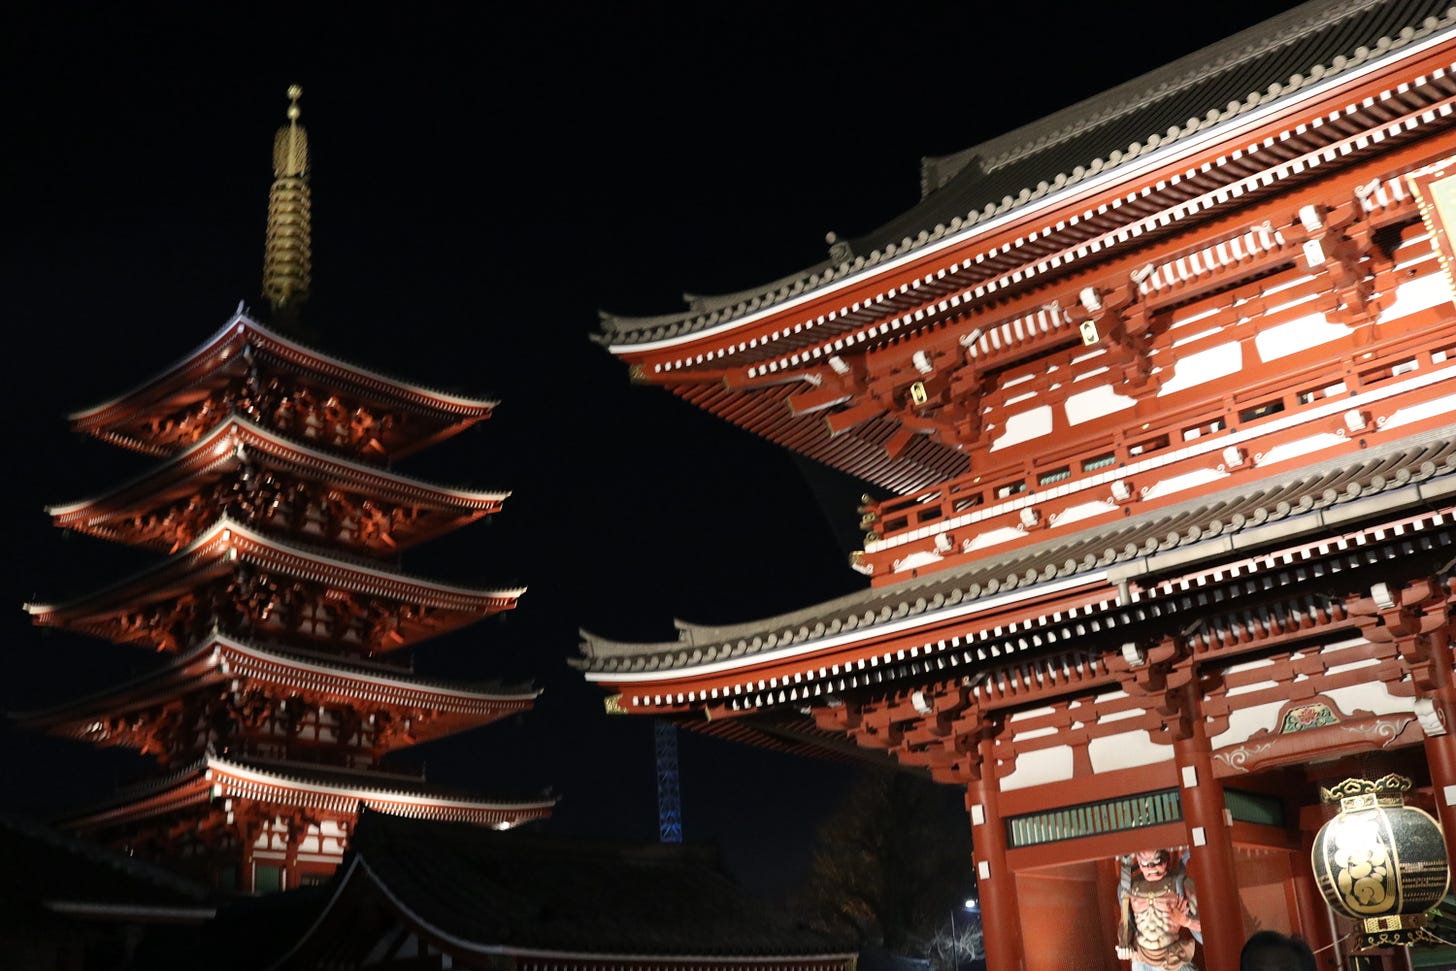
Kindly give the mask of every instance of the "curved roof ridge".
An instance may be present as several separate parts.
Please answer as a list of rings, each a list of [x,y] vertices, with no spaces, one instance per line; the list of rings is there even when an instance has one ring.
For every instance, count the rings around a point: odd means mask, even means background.
[[[94,703],[166,678],[172,673],[208,657],[219,647],[273,659],[313,665],[331,670],[341,676],[365,678],[397,684],[414,690],[453,693],[483,700],[516,701],[538,698],[543,691],[532,684],[507,685],[503,682],[466,682],[421,675],[409,668],[393,667],[360,659],[334,656],[286,645],[233,636],[214,628],[210,634],[197,639],[191,647],[174,655],[166,664],[61,703],[40,708],[4,712],[7,716],[20,721],[41,719],[73,710],[81,710]]]
[[[497,488],[485,489],[403,473],[388,465],[376,465],[362,461],[354,454],[325,442],[299,438],[262,423],[234,407],[229,410],[229,417],[219,425],[231,425],[246,433],[250,433],[317,456],[364,473],[437,492],[452,492],[477,499],[503,501],[511,497],[513,490]]]
[[[1296,41],[1310,32],[1325,28],[1363,10],[1384,5],[1384,0],[1312,0],[1132,79],[1013,130],[952,154],[922,158],[922,197],[950,181],[973,159],[978,159],[988,172],[1050,147],[1087,130],[1140,111],[1170,95]],[[929,186],[925,179],[930,166],[936,166],[937,185]],[[941,163],[953,166],[945,171],[938,170]]]
[[[473,696],[482,699],[509,701],[540,697],[543,690],[532,682],[508,683],[501,679],[473,680],[460,680],[420,674],[412,668],[402,668],[368,660],[364,658],[337,656],[294,645],[242,638],[215,629],[211,636],[201,640],[205,644],[222,643],[240,651],[333,669],[341,674],[394,682],[418,689]]]
[[[1311,84],[1320,83],[1383,58],[1456,22],[1456,9],[1443,0],[1310,0],[1147,74],[1002,135],[950,155],[922,158],[922,196],[919,202],[864,233],[831,244],[831,260],[731,296],[709,313],[688,311],[653,319],[614,318],[595,339],[600,343],[646,343],[700,332],[786,300],[776,292],[808,293],[853,274],[909,254],[1061,192],[1079,187],[1084,181],[1281,100]],[[1286,48],[1295,52],[1284,60],[1272,55]]]
[[[526,795],[492,796],[450,785],[443,785],[416,775],[377,769],[361,769],[252,756],[238,757],[209,752],[203,762],[204,769],[252,773],[280,784],[309,786],[317,790],[341,791],[345,789],[391,798],[450,802],[465,806],[492,809],[553,807],[558,800],[547,792],[531,796]]]
[[[1063,581],[1099,572],[1135,573],[1156,555],[1172,554],[1164,563],[1195,559],[1204,542],[1230,544],[1238,534],[1266,527],[1265,539],[1291,540],[1316,524],[1346,524],[1352,517],[1378,515],[1391,505],[1381,494],[1394,490],[1418,489],[1422,503],[1446,502],[1456,489],[1456,426],[1448,426],[1385,443],[1363,452],[1333,457],[1284,476],[1261,479],[1137,514],[1108,528],[1094,527],[940,570],[921,578],[913,576],[816,604],[802,610],[735,625],[713,641],[618,644],[604,639],[582,647],[582,657],[568,662],[583,670],[643,671],[686,666],[700,648],[705,659],[721,660],[810,642],[822,634],[873,627],[944,605],[963,603],[1053,579]]]
[[[223,513],[197,535],[190,544],[159,562],[155,562],[88,593],[53,602],[26,602],[23,607],[34,616],[50,611],[65,611],[94,600],[109,596],[154,575],[173,569],[215,541],[218,534],[226,530],[237,532],[262,546],[315,560],[326,561],[359,573],[367,573],[390,580],[459,595],[516,599],[524,595],[528,587],[523,585],[479,587],[468,586],[402,570],[385,563],[375,561],[323,546],[276,536],[239,521]]]
[[[494,410],[501,402],[493,397],[472,397],[396,377],[356,363],[316,347],[279,334],[252,317],[242,301],[237,308],[221,327],[199,345],[132,387],[97,404],[71,412],[67,418],[72,422],[82,422],[115,407],[127,399],[164,385],[168,379],[182,372],[219,348],[233,341],[240,341],[248,334],[352,374],[362,381],[393,388],[408,395],[437,399],[468,410]]]
[[[408,571],[394,565],[321,544],[313,543],[293,536],[280,537],[223,513],[188,546],[173,556],[179,560],[200,548],[217,532],[228,529],[244,534],[259,544],[320,560],[330,561],[341,566],[409,583],[471,595],[519,597],[528,589],[522,584],[499,586],[464,586],[457,582]]]
[[[674,625],[679,630],[679,646],[698,646],[742,638],[746,635],[761,633],[772,628],[793,628],[822,619],[826,611],[835,611],[839,606],[862,605],[878,600],[877,591],[866,583],[862,589],[783,614],[776,614],[752,620],[722,625],[699,624],[674,619]],[[917,578],[911,582],[911,589],[925,582]]]
[[[599,310],[599,317],[604,327],[613,334],[635,333],[646,330],[656,330],[655,336],[673,336],[684,324],[695,323],[715,324],[810,291],[840,277],[849,265],[826,260],[765,283],[728,293],[713,295],[683,293],[686,309],[664,314],[645,316],[618,315]]]
[[[578,628],[579,647],[583,655],[590,657],[599,656],[629,656],[637,654],[646,655],[676,648],[682,646],[678,641],[648,642],[624,641],[597,635],[584,628]]]
[[[675,618],[672,622],[679,635],[675,640],[648,642],[625,641],[599,636],[583,628],[578,630],[583,654],[594,657],[601,650],[607,655],[628,657],[674,651],[739,639],[777,628],[794,628],[818,621],[842,608],[863,608],[869,605],[903,598],[906,592],[938,583],[941,577],[906,578],[904,585],[896,584],[880,588],[866,587],[783,614],[774,614],[750,620],[720,625],[694,623]]]
[[[831,268],[832,264],[827,260],[804,270],[795,271],[770,282],[727,293],[712,295],[685,293],[683,298],[690,308],[698,312],[708,312],[751,301],[755,298],[778,291],[793,290],[795,286],[803,287],[806,274]]]
[[[48,514],[59,515],[92,505],[136,487],[215,448],[219,439],[224,438],[234,429],[258,435],[324,460],[361,472],[425,490],[443,493],[455,493],[480,501],[503,501],[511,497],[513,491],[502,489],[480,489],[428,479],[400,472],[388,466],[378,466],[359,461],[354,455],[319,442],[294,437],[262,424],[233,407],[210,431],[185,448],[166,457],[162,462],[148,467],[108,489],[76,500],[44,506]]]
[[[1456,21],[1456,9],[1440,0],[1427,0],[1428,13],[1388,0],[1312,0],[1167,65],[996,138],[948,156],[922,159],[922,197],[919,203],[852,241],[874,263],[893,253],[914,250],[943,236],[946,228],[957,231],[1011,211],[1225,123],[1252,110],[1263,109],[1312,84],[1321,83],[1377,60]],[[1325,40],[1323,52],[1302,50],[1298,62],[1280,63],[1270,55],[1301,42]],[[1197,106],[1178,103],[1223,78],[1234,86],[1223,92],[1203,91]],[[1353,20],[1363,33],[1336,32],[1334,28]],[[936,162],[950,162],[946,172],[935,170]],[[1131,134],[1128,124],[1138,124],[1137,134]]]

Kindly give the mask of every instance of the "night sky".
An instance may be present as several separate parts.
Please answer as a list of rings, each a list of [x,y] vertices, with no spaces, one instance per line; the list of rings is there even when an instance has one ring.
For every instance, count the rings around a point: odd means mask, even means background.
[[[11,4],[0,22],[6,66],[3,290],[7,360],[9,530],[0,600],[9,600],[0,709],[21,710],[62,701],[129,675],[140,661],[126,649],[31,627],[23,602],[55,601],[96,588],[151,560],[51,528],[43,507],[93,496],[145,468],[147,461],[69,432],[64,416],[116,395],[188,352],[223,324],[240,299],[257,309],[272,133],[283,120],[288,84],[299,83],[313,158],[314,292],[306,316],[329,353],[416,383],[503,401],[492,420],[400,466],[439,483],[514,490],[501,515],[409,553],[406,570],[464,584],[527,584],[518,610],[419,647],[416,667],[426,674],[533,681],[546,691],[532,714],[410,752],[434,781],[496,795],[558,793],[554,832],[650,840],[658,835],[651,722],[603,715],[600,692],[568,667],[580,627],[616,639],[671,639],[673,618],[716,624],[772,615],[865,586],[846,561],[857,542],[857,482],[804,463],[655,389],[631,386],[624,368],[592,341],[599,310],[642,316],[679,310],[682,294],[735,292],[795,272],[825,257],[827,231],[849,238],[871,230],[917,200],[920,157],[954,152],[1049,113],[1294,5],[1289,2],[1209,5],[1188,21],[1176,5],[1139,0],[1119,4],[851,3],[404,5],[362,20],[357,7],[228,5],[198,16],[187,6]],[[719,842],[730,865],[756,889],[781,890],[802,866],[815,825],[848,785],[851,771],[680,733],[681,790],[686,838]],[[135,767],[114,754],[19,733],[0,726],[0,808],[40,814],[107,793]]]

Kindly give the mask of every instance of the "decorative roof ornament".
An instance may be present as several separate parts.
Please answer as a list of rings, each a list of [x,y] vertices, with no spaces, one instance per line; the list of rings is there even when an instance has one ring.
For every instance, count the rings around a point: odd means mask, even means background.
[[[282,326],[297,325],[301,305],[307,300],[311,283],[311,195],[308,181],[309,163],[306,131],[298,121],[301,111],[298,102],[303,89],[298,85],[291,85],[287,91],[290,102],[287,112],[288,123],[279,128],[275,136],[273,154],[274,180],[269,194],[262,291],[273,312],[274,322]]]

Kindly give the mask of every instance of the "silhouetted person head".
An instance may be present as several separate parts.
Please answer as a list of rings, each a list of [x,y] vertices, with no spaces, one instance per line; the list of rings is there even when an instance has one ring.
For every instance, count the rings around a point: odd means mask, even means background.
[[[1240,953],[1240,971],[1316,971],[1317,963],[1313,951],[1304,939],[1270,930],[1257,931],[1249,937]]]

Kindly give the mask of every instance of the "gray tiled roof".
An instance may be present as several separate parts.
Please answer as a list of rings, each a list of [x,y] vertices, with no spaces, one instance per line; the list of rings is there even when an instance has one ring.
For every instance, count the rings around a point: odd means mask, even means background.
[[[204,887],[153,864],[78,839],[21,816],[0,813],[0,870],[10,878],[0,881],[0,902],[7,913],[25,902],[38,900],[124,905],[135,908],[196,906],[211,899]]]
[[[849,243],[849,258],[828,260],[775,281],[732,294],[693,298],[687,311],[644,318],[603,315],[599,343],[628,345],[686,335],[740,317],[818,288],[1049,196],[1159,149],[1283,99],[1299,97],[1308,86],[1345,74],[1456,23],[1456,9],[1443,0],[1314,0],[1142,76],[1013,131],[952,154],[922,161],[922,199],[917,205]]]
[[[1448,427],[1308,466],[1281,478],[1264,479],[1101,526],[986,557],[960,567],[945,567],[924,580],[914,578],[854,593],[788,614],[718,628],[678,622],[678,641],[624,644],[582,632],[581,657],[569,661],[579,670],[604,673],[666,670],[759,653],[858,629],[864,629],[1019,588],[1103,570],[1130,577],[1163,573],[1212,557],[1259,549],[1317,532],[1339,531],[1373,519],[1397,517],[1403,509],[1429,508],[1456,495],[1456,427]]]
[[[853,242],[855,252],[870,252],[928,229],[1019,198],[1024,189],[1030,199],[1051,190],[1060,178],[1069,184],[1274,101],[1300,96],[1303,88],[1355,68],[1390,49],[1401,47],[1433,31],[1442,20],[1451,20],[1453,8],[1444,0],[1314,0],[1035,122],[952,155],[922,160],[922,203]]]

